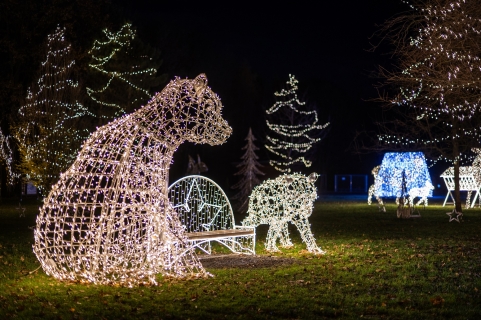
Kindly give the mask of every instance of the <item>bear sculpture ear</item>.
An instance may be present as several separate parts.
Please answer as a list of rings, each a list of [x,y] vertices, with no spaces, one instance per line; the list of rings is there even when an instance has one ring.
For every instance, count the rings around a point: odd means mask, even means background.
[[[196,93],[197,97],[202,97],[207,86],[207,82],[208,82],[207,78],[205,74],[199,74],[194,80],[194,89]]]
[[[315,172],[311,173],[308,177],[308,181],[312,183],[314,183],[317,179],[319,175],[316,173]]]

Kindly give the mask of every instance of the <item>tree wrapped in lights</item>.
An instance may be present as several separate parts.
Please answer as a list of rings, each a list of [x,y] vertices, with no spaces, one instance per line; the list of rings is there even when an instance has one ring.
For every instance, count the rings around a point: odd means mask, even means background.
[[[461,160],[468,154],[470,149],[480,145],[481,115],[481,21],[481,6],[475,1],[462,1],[431,0],[427,1],[412,1],[411,12],[388,21],[384,29],[396,47],[394,54],[398,57],[398,70],[393,71],[381,70],[382,76],[386,78],[386,85],[396,88],[397,94],[393,96],[385,96],[380,99],[386,103],[386,109],[397,112],[392,121],[384,122],[381,126],[383,133],[378,136],[381,146],[391,149],[395,147],[405,150],[414,149],[422,149],[433,161],[446,160],[454,164],[455,198],[455,211],[462,212],[459,184],[459,169]]]
[[[282,247],[290,247],[293,245],[290,239],[288,229],[288,223],[291,222],[297,227],[302,239],[306,244],[308,251],[317,254],[321,254],[325,252],[317,246],[315,239],[311,231],[308,218],[312,213],[314,202],[317,197],[317,189],[314,184],[318,177],[317,173],[312,173],[307,177],[301,174],[285,174],[280,176],[275,179],[267,179],[261,184],[254,188],[249,200],[248,216],[242,221],[242,225],[247,226],[257,226],[261,224],[269,224],[266,242],[266,251],[279,251],[276,245],[278,238]]]
[[[307,155],[315,143],[319,142],[325,132],[323,129],[327,127],[329,123],[320,125],[316,110],[300,110],[306,103],[299,100],[297,96],[298,82],[293,75],[289,75],[289,81],[287,81],[287,89],[283,89],[279,92],[274,93],[278,99],[273,106],[266,110],[267,118],[266,122],[270,132],[267,136],[267,142],[266,146],[267,150],[271,152],[276,159],[270,160],[270,165],[279,171],[288,173],[292,171],[292,166],[301,163],[306,167],[310,167],[311,161],[307,159]]]
[[[88,133],[84,130],[80,130],[78,125],[81,117],[85,115],[85,109],[80,101],[80,89],[76,81],[73,69],[75,62],[73,58],[71,45],[64,38],[65,28],[57,27],[54,33],[47,36],[46,58],[41,64],[38,79],[29,90],[23,106],[19,109],[15,123],[11,129],[13,137],[16,141],[20,159],[19,170],[26,180],[32,182],[42,192],[48,191],[53,183],[57,181],[61,172],[65,171],[73,161],[83,139]]]
[[[105,40],[96,40],[89,52],[91,59],[89,66],[91,73],[88,83],[87,92],[93,105],[91,112],[101,118],[111,119],[133,111],[148,101],[151,97],[150,89],[156,87],[165,80],[165,75],[158,75],[157,71],[161,64],[158,52],[143,44],[138,38],[131,24],[127,23],[122,26],[118,32],[112,32],[107,29],[103,30]]]
[[[207,85],[207,78],[202,74],[192,80],[175,78],[147,104],[133,113],[117,119],[101,127],[87,139],[71,167],[67,170],[45,199],[36,222],[34,252],[46,273],[60,280],[77,280],[103,284],[118,284],[132,286],[144,283],[156,284],[155,274],[176,277],[201,276],[206,274],[185,235],[185,231],[168,199],[168,177],[174,151],[185,141],[215,145],[224,143],[231,133],[231,129],[221,115],[222,105],[219,98]]]
[[[258,185],[260,182],[258,175],[265,175],[259,168],[263,166],[258,161],[258,157],[254,152],[260,148],[255,146],[254,142],[256,139],[252,133],[251,127],[246,138],[247,144],[241,149],[246,151],[241,157],[242,162],[237,165],[240,170],[234,174],[237,175],[242,175],[242,179],[232,186],[233,189],[239,189],[239,192],[231,198],[239,201],[238,211],[242,212],[246,212],[248,208],[249,197],[254,187]]]
[[[5,136],[0,128],[0,159],[4,164],[6,169],[7,179],[6,184],[10,186],[14,184],[14,182],[19,176],[18,171],[14,170],[13,151],[10,141],[12,140],[12,136]]]

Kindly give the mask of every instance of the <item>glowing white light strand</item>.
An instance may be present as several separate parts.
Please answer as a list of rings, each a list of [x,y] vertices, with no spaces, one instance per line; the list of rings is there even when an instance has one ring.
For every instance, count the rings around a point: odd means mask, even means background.
[[[297,108],[305,105],[305,102],[300,102],[297,96],[298,82],[293,75],[289,75],[289,81],[287,81],[288,89],[283,89],[279,92],[273,93],[282,100],[276,101],[274,105],[266,111],[267,115],[271,115],[276,114],[281,122],[280,124],[273,123],[267,119],[266,122],[268,127],[272,134],[266,136],[268,143],[265,147],[276,156],[280,158],[279,160],[271,160],[270,165],[280,172],[291,172],[290,166],[296,163],[303,163],[305,167],[310,167],[311,161],[307,160],[303,155],[311,149],[313,145],[322,139],[319,137],[314,137],[323,129],[327,127],[329,123],[322,125],[318,124],[318,118],[317,111],[313,110],[309,111],[303,111]],[[284,112],[284,117],[279,114]]]
[[[247,226],[257,226],[261,224],[269,224],[266,242],[266,251],[280,251],[275,244],[278,238],[282,247],[290,247],[293,245],[290,239],[288,231],[288,222],[293,223],[297,228],[303,241],[306,245],[309,252],[316,254],[322,254],[325,252],[319,248],[311,231],[308,218],[312,213],[314,202],[317,197],[317,189],[314,184],[318,177],[317,173],[313,173],[307,177],[301,174],[296,173],[282,175],[274,179],[267,179],[261,184],[254,188],[249,200],[248,217],[242,221],[242,225]]]
[[[186,238],[177,214],[168,201],[167,190],[168,174],[174,151],[185,141],[215,145],[222,144],[231,133],[231,129],[221,115],[222,105],[219,98],[207,85],[207,78],[202,74],[192,80],[175,78],[145,106],[96,130],[84,144],[76,160],[64,174],[46,198],[38,216],[35,232],[34,252],[46,273],[60,280],[78,280],[101,284],[117,284],[132,286],[143,283],[155,284],[155,274],[176,277],[201,276],[206,274]]]
[[[125,23],[118,32],[114,33],[106,29],[102,31],[108,40],[104,41],[95,40],[93,46],[89,52],[93,61],[88,66],[106,76],[108,80],[102,87],[95,89],[88,87],[86,89],[89,96],[92,100],[101,105],[111,107],[115,110],[115,117],[125,114],[125,110],[123,106],[118,103],[103,101],[101,95],[110,89],[113,80],[117,80],[127,85],[127,87],[140,94],[145,100],[149,99],[151,95],[148,90],[137,84],[131,80],[138,77],[137,82],[141,82],[144,75],[154,76],[158,71],[154,68],[147,68],[138,70],[139,66],[132,66],[131,70],[126,71],[114,70],[109,70],[109,63],[113,61],[120,52],[129,50],[132,41],[135,39],[136,35],[130,23]],[[109,115],[95,115],[101,118],[109,118]],[[138,100],[125,101],[134,105]],[[146,55],[139,58],[150,59]],[[111,51],[105,52],[107,50]]]
[[[413,204],[416,197],[421,197],[416,205],[420,205],[423,202],[425,206],[429,205],[426,198],[432,196],[433,187],[423,152],[401,152],[399,153],[386,153],[383,159],[377,175],[375,179],[375,195],[379,197],[396,197],[396,204],[398,204],[398,215],[406,210],[405,206],[406,204],[411,211],[415,209]],[[401,216],[406,217],[405,212]]]
[[[7,185],[12,186],[15,180],[21,176],[14,170],[13,163],[13,151],[10,145],[11,136],[4,136],[4,135],[0,128],[0,159],[4,162],[6,169],[7,176],[6,183]]]
[[[475,176],[475,180],[481,185],[481,148],[471,148],[472,152],[476,155],[472,163],[473,172]],[[470,201],[472,194],[472,190],[468,190],[467,195],[466,204],[466,208],[469,208]],[[476,196],[477,196],[478,199],[481,207],[481,197],[478,192],[475,196],[473,200],[473,206],[472,204],[473,208],[476,201]]]
[[[86,109],[80,102],[80,88],[77,82],[72,81],[70,77],[75,77],[73,67],[75,63],[71,46],[64,38],[65,28],[57,27],[54,33],[48,35],[46,58],[41,64],[39,78],[27,92],[27,97],[24,105],[19,108],[15,124],[11,127],[12,135],[16,141],[20,157],[20,169],[26,181],[31,181],[42,191],[48,190],[52,184],[58,180],[60,172],[64,171],[74,160],[81,143],[88,134],[87,130],[78,128],[78,120],[86,114]]]
[[[378,136],[381,143],[403,146],[421,145],[428,146],[438,146],[442,144],[450,144],[454,141],[459,141],[460,145],[470,145],[467,140],[478,143],[481,138],[479,120],[473,120],[479,113],[481,109],[480,87],[481,69],[481,60],[477,46],[480,40],[481,30],[481,22],[477,4],[472,1],[437,1],[433,3],[421,3],[413,5],[407,1],[403,1],[416,11],[422,25],[419,29],[410,31],[417,32],[417,36],[411,39],[409,47],[403,48],[404,56],[400,57],[413,63],[403,62],[402,66],[404,70],[399,74],[394,76],[395,81],[402,84],[399,95],[391,101],[394,105],[408,107],[416,112],[417,116],[416,121],[426,121],[437,125],[427,138],[410,138],[387,134]],[[460,150],[461,154],[442,154],[434,161],[445,160],[453,163],[460,161],[464,150]],[[454,122],[459,124],[453,128]]]

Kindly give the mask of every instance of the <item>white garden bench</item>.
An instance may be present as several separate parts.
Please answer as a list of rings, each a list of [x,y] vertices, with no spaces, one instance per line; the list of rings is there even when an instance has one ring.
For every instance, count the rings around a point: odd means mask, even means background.
[[[255,254],[255,227],[240,226],[236,225],[231,205],[222,189],[213,181],[205,177],[197,175],[191,175],[180,179],[173,183],[168,189],[168,196],[171,203],[178,214],[181,223],[185,226],[187,238],[193,246],[208,254],[212,251],[210,242],[215,241],[223,245],[235,253],[251,254]]]

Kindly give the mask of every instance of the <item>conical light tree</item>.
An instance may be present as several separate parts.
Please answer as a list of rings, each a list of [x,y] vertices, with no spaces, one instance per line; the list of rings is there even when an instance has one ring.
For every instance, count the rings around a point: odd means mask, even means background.
[[[387,22],[385,30],[392,40],[396,49],[394,53],[398,62],[397,70],[390,72],[383,70],[382,74],[386,79],[386,85],[395,90],[393,95],[382,97],[386,109],[396,113],[392,121],[381,123],[382,134],[378,136],[381,146],[388,149],[421,150],[433,161],[445,160],[454,164],[455,196],[455,211],[462,212],[459,188],[459,163],[470,153],[471,147],[480,147],[481,133],[481,8],[478,2],[469,0],[463,1],[430,0],[428,1],[412,1],[411,11]]]
[[[265,175],[259,168],[263,167],[258,161],[258,157],[255,153],[255,151],[260,149],[255,146],[254,142],[256,139],[252,132],[251,127],[246,138],[247,144],[241,149],[246,151],[244,153],[241,157],[242,161],[237,166],[240,170],[234,174],[242,176],[238,182],[231,187],[234,189],[239,189],[239,192],[231,198],[239,201],[238,211],[242,212],[247,212],[248,207],[249,197],[253,190],[260,182],[258,175]]]
[[[166,75],[158,75],[157,71],[162,62],[159,57],[160,53],[143,44],[138,38],[131,24],[126,23],[116,32],[112,32],[107,29],[103,30],[104,40],[96,40],[89,52],[91,59],[89,66],[90,76],[87,85],[87,93],[90,98],[92,113],[99,118],[112,119],[134,110],[147,102],[152,96],[151,89],[157,86],[166,80]]]
[[[20,158],[18,169],[26,181],[30,181],[43,193],[49,190],[52,184],[58,180],[59,176],[74,160],[81,143],[87,134],[87,132],[78,128],[79,119],[85,115],[85,109],[80,102],[80,89],[75,79],[73,68],[75,62],[72,57],[72,47],[64,38],[65,29],[58,26],[54,33],[47,36],[46,59],[41,63],[38,80],[29,88],[24,105],[20,108],[15,122],[11,129],[12,135],[16,141]]]
[[[0,128],[0,162],[5,166],[6,172],[6,182],[7,186],[12,186],[16,180],[20,177],[18,172],[14,168],[14,161],[13,157],[14,153],[11,145],[12,137],[4,135]]]
[[[308,154],[315,144],[319,142],[325,133],[325,129],[330,123],[319,124],[317,111],[308,109],[305,102],[301,102],[298,98],[297,92],[298,88],[298,80],[296,80],[294,75],[289,75],[289,81],[287,81],[287,89],[283,89],[279,92],[274,93],[277,99],[273,106],[266,110],[267,116],[266,122],[269,130],[266,147],[268,151],[272,153],[274,159],[270,160],[270,165],[280,172],[293,172],[292,167],[297,164],[302,164],[306,167],[310,167],[312,163],[308,158]]]

